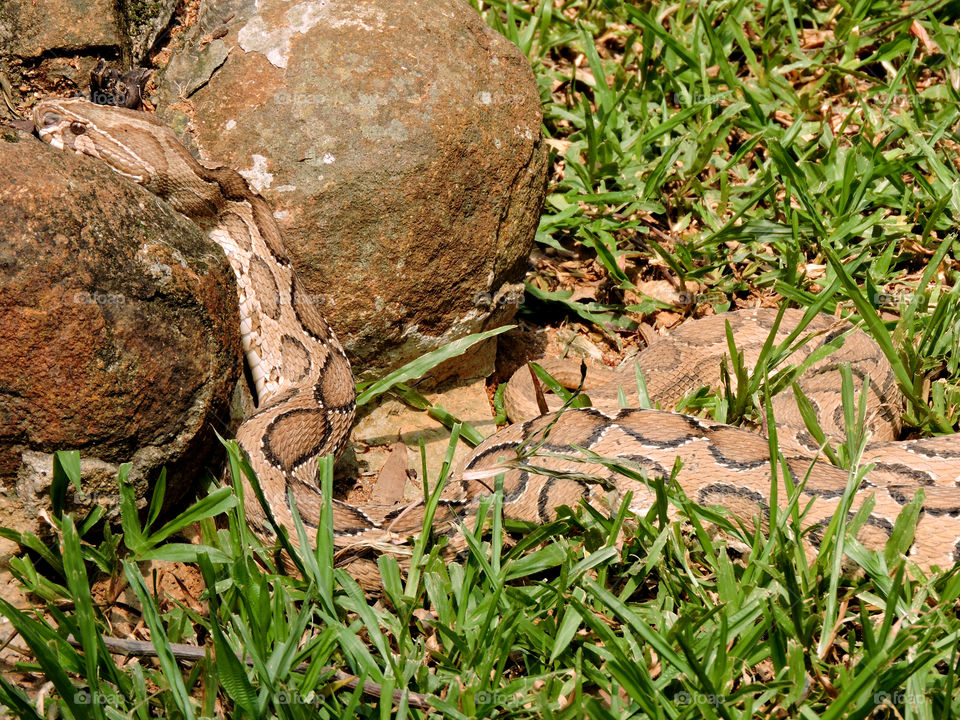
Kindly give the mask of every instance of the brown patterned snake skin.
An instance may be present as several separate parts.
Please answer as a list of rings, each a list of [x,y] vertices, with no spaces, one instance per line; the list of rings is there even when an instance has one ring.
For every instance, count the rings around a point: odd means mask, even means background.
[[[34,108],[34,123],[41,138],[57,147],[100,158],[114,170],[140,184],[198,223],[224,249],[237,277],[244,351],[256,385],[259,407],[241,426],[236,437],[255,468],[275,517],[295,537],[286,491],[290,487],[311,536],[316,533],[322,499],[315,477],[319,456],[341,453],[348,437],[355,407],[353,380],[347,358],[327,323],[304,294],[293,271],[269,208],[234,170],[202,167],[167,128],[147,114],[95,105],[83,100],[47,99]],[[530,417],[490,436],[450,478],[433,526],[452,535],[455,521],[468,517],[480,498],[490,493],[496,471],[504,472],[504,515],[517,520],[548,522],[559,505],[575,506],[583,496],[596,505],[609,506],[608,490],[633,491],[632,510],[646,513],[656,496],[643,482],[628,479],[572,449],[576,447],[645,471],[648,477],[669,476],[678,457],[683,463],[676,482],[696,504],[724,506],[749,526],[770,516],[771,472],[767,439],[749,431],[681,414],[618,407],[617,388],[622,386],[628,405],[637,403],[634,375],[598,374],[602,382],[586,387],[595,408],[565,411],[545,435],[555,413],[537,417],[528,372],[523,368],[507,386],[512,419]],[[960,560],[960,442],[955,435],[896,443],[901,399],[891,371],[876,345],[864,333],[820,315],[804,331],[812,339],[788,360],[794,364],[815,348],[834,340],[843,347],[806,370],[800,383],[817,410],[821,427],[832,438],[844,438],[838,362],[852,362],[855,381],[869,380],[869,425],[873,439],[862,459],[875,465],[855,495],[850,514],[871,497],[875,504],[857,538],[869,548],[882,549],[903,506],[923,487],[926,496],[909,557],[922,567],[949,567]],[[686,392],[719,379],[719,359],[726,351],[724,321],[729,322],[748,363],[753,362],[773,323],[775,310],[749,310],[688,322],[638,355],[652,401],[671,408]],[[806,481],[799,503],[801,511],[813,502],[803,521],[807,553],[814,552],[826,525],[838,509],[849,475],[820,458],[788,391],[773,399],[780,445],[794,482]],[[334,501],[334,537],[337,547],[369,545],[388,550],[399,546],[423,524],[422,507],[353,506]],[[246,513],[254,529],[266,536],[272,533],[249,487]],[[801,320],[801,311],[787,311],[777,340]],[[517,450],[539,444],[538,456],[521,460]],[[781,477],[777,494],[781,506],[789,494]],[[552,364],[549,370],[566,373],[565,366]],[[598,475],[608,487],[585,478]]]

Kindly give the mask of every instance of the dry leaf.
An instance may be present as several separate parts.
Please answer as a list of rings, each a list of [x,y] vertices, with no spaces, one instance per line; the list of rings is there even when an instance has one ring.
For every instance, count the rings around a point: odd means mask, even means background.
[[[910,26],[910,34],[916,37],[921,42],[928,53],[939,53],[940,51],[938,45],[929,36],[925,28],[915,19]]]
[[[392,448],[390,454],[381,469],[372,492],[372,497],[376,502],[388,505],[402,502],[407,478],[408,461],[406,445],[398,441]]]

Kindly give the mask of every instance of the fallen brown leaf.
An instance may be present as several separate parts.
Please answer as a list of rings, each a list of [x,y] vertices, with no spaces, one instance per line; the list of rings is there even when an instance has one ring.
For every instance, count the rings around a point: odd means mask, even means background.
[[[402,502],[406,483],[408,466],[407,449],[404,443],[399,441],[393,445],[389,455],[379,473],[372,492],[372,497],[376,502],[388,505]]]

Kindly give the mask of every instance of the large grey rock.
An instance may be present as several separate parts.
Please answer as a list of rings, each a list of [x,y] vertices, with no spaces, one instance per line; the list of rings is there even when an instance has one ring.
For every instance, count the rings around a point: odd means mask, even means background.
[[[161,466],[167,465],[169,494],[173,498],[189,488],[217,443],[211,428],[224,426],[240,363],[236,292],[232,272],[218,247],[206,239],[200,230],[147,193],[93,160],[58,151],[24,133],[5,131],[0,138],[0,512],[4,524],[30,528],[46,503],[53,450],[77,449],[85,459],[86,489],[94,501],[116,508],[115,473],[120,462],[133,461],[131,477],[142,497]]]
[[[540,135],[541,109],[533,75],[521,51],[495,32],[462,0],[265,0],[203,2],[199,21],[183,38],[160,81],[159,112],[181,131],[188,129],[201,157],[240,169],[274,208],[299,275],[320,299],[358,371],[378,373],[470,332],[501,324],[512,316],[542,203],[547,158]],[[474,362],[472,373],[490,369]]]

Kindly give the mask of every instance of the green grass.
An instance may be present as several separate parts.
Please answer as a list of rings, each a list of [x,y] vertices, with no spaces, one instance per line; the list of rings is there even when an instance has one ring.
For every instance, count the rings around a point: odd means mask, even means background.
[[[892,554],[868,552],[838,530],[811,567],[788,533],[796,513],[782,513],[769,537],[746,533],[723,516],[661,486],[657,506],[645,519],[578,508],[505,549],[498,534],[470,541],[464,562],[448,563],[424,540],[416,544],[414,568],[405,576],[389,556],[378,559],[385,592],[374,605],[333,561],[330,537],[321,536],[316,553],[299,553],[300,579],[280,573],[274,554],[247,531],[233,490],[211,488],[208,497],[160,529],[152,509],[143,528],[125,491],[122,532],[91,543],[99,518],[58,517],[58,545],[49,548],[35,537],[19,538],[34,552],[13,562],[13,570],[44,604],[31,614],[0,606],[35,658],[25,664],[54,683],[45,700],[65,717],[424,717],[419,700],[450,717],[574,718],[833,717],[948,718],[960,716],[960,573],[917,576]],[[554,309],[605,332],[611,344],[630,344],[630,328],[660,309],[692,315],[780,299],[861,319],[887,355],[909,400],[906,420],[918,434],[955,432],[960,421],[960,244],[952,242],[960,204],[957,6],[870,2],[809,5],[732,2],[652,5],[581,0],[515,4],[508,1],[476,4],[489,23],[522,47],[535,69],[554,155],[548,197],[537,238],[548,259],[528,282],[528,318]],[[110,608],[91,601],[90,584],[95,575],[129,583],[159,657],[122,663],[102,644]],[[149,557],[197,562],[206,587],[206,612],[157,602],[137,563]],[[729,420],[764,413],[764,369],[749,379],[734,365],[741,391],[696,398],[702,409]],[[593,304],[572,300],[557,260],[595,263],[603,270],[602,292]],[[667,277],[692,301],[676,307],[637,294],[638,282]],[[17,717],[41,718],[36,701],[3,680],[0,699]],[[704,528],[716,523],[754,551],[738,560]],[[179,664],[171,652],[177,642],[206,646],[208,658]],[[168,541],[179,526],[197,521],[202,529],[201,545]],[[58,455],[56,489],[77,476],[76,457]],[[385,703],[362,693],[331,669],[380,686]],[[864,568],[859,575],[842,574],[838,548]],[[690,519],[685,529],[664,517],[671,502]],[[402,375],[393,391],[419,404]],[[501,498],[494,494],[487,510],[497,526]],[[858,437],[852,432],[842,456],[856,457]],[[231,444],[234,479],[244,465]]]
[[[549,267],[527,284],[530,295],[613,330],[631,329],[630,321],[665,305],[649,297],[627,305],[621,299],[640,280],[668,277],[681,289],[697,282],[683,313],[698,314],[700,297],[720,311],[780,296],[809,307],[816,292],[840,280],[842,285],[823,307],[863,318],[892,361],[910,401],[909,423],[923,430],[946,432],[958,422],[957,309],[957,248],[945,244],[954,237],[960,198],[956,192],[958,92],[954,87],[960,46],[953,5],[914,5],[909,15],[896,3],[867,2],[816,7],[730,3],[683,6],[572,2],[529,5],[482,3],[494,25],[526,51],[537,73],[545,111],[545,132],[554,142],[554,174],[537,240],[560,255],[594,257],[607,273],[609,302],[600,305],[572,301]],[[913,21],[925,28],[932,50],[908,32]],[[900,321],[878,320],[876,310],[899,310]],[[804,47],[806,36],[826,38],[820,45]],[[928,395],[923,380],[935,380]],[[930,414],[930,394],[939,398]]]

